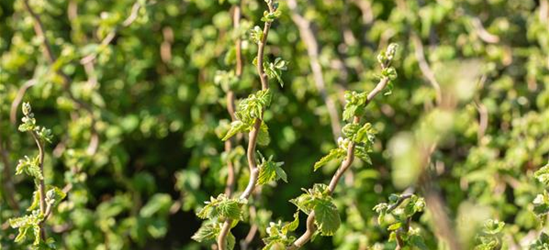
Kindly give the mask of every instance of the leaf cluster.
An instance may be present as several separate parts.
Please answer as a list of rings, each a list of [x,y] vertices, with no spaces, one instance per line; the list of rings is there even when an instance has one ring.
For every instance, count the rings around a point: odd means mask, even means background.
[[[342,222],[336,205],[334,204],[327,185],[323,184],[314,184],[313,188],[309,189],[302,189],[305,193],[289,201],[298,207],[298,209],[308,215],[314,211],[315,215],[315,223],[322,236],[332,236],[337,230]]]

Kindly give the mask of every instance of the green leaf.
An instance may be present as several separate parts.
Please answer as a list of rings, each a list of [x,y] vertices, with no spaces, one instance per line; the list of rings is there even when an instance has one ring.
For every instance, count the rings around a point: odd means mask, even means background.
[[[238,121],[233,121],[230,128],[226,134],[222,139],[222,141],[225,141],[229,139],[235,135],[240,132],[244,132],[248,129],[248,125],[242,122],[237,120]]]
[[[212,240],[216,240],[217,237],[220,231],[220,229],[217,225],[217,227],[213,224],[203,224],[199,229],[191,238],[196,241],[199,242],[209,241]]]
[[[341,224],[341,220],[337,208],[330,199],[317,199],[314,206],[315,217],[315,221],[322,236],[330,236],[334,234],[337,230]]]
[[[225,247],[226,245],[225,249],[232,250],[233,250],[236,242],[236,240],[233,234],[229,230],[229,232],[226,238]]]
[[[389,231],[395,231],[401,228],[402,227],[402,223],[401,222],[397,222],[397,223],[392,224],[386,229]]]
[[[258,26],[255,26],[250,32],[250,39],[251,39],[253,43],[258,44],[262,41],[263,37],[263,33],[262,29]]]
[[[47,191],[45,200],[47,204],[54,207],[58,205],[66,196],[66,193],[65,193],[60,189],[56,187],[53,187],[53,188],[48,191]]]
[[[535,198],[533,202],[534,208],[534,212],[539,215],[549,213],[549,196],[546,190],[542,194],[538,194]]]
[[[270,137],[268,130],[268,126],[263,122],[262,121],[260,128],[257,139],[257,143],[262,146],[265,146],[269,144],[271,140]]]
[[[31,204],[27,210],[27,211],[31,211],[36,209],[39,208],[40,198],[40,194],[38,190],[37,190],[33,192],[33,200]]]
[[[539,181],[543,183],[547,186],[549,186],[549,163],[534,173],[534,177]]]
[[[307,192],[303,194],[302,194],[296,198],[290,200],[290,202],[297,206],[299,210],[303,211],[303,212],[308,215],[313,209],[315,207],[312,205],[314,200],[313,196]]]
[[[12,228],[18,228],[18,234],[14,241],[16,242],[20,242],[24,240],[28,237],[30,238],[34,238],[33,245],[35,246],[39,244],[41,239],[40,234],[40,224],[44,219],[43,214],[38,210],[34,210],[31,214],[16,218],[11,219],[7,220]]]
[[[365,147],[361,146],[355,146],[355,151],[354,149],[355,156],[359,158],[370,165],[372,165],[372,163],[371,159],[366,150]]]
[[[242,211],[240,207],[246,203],[246,200],[236,199],[237,198],[231,199],[226,197],[225,194],[221,194],[216,198],[211,197],[210,201],[205,204],[207,205],[198,212],[197,216],[203,219],[218,219],[222,221],[229,219],[236,220],[240,220]]]
[[[31,160],[28,156],[24,156],[24,159],[20,159],[17,166],[16,167],[16,175],[24,173],[36,179],[42,180],[43,176],[39,166],[39,156],[37,156],[32,159]]]
[[[412,234],[409,238],[409,242],[410,242],[412,246],[416,247],[418,249],[423,250],[427,250],[429,249],[425,243],[422,237],[418,235],[414,234]]]
[[[281,179],[286,182],[287,182],[287,178],[286,174],[282,168],[280,167],[285,163],[281,162],[272,162],[273,156],[270,156],[268,160],[261,156],[261,162],[259,166],[259,174],[258,178],[257,185],[263,185],[269,182],[274,181]]]
[[[293,221],[286,224],[282,227],[282,233],[287,234],[288,232],[292,232],[296,230],[299,225],[299,212],[298,210],[295,214],[294,212],[294,219]]]
[[[505,225],[505,223],[501,221],[489,219],[485,222],[483,230],[484,233],[492,235],[495,235],[501,232],[503,229]]]
[[[38,130],[37,134],[41,141],[45,142],[52,143],[53,136],[51,130],[43,127],[42,127]]]
[[[346,91],[344,97],[346,101],[346,105],[345,105],[343,113],[343,118],[345,121],[349,121],[355,116],[361,116],[363,115],[367,100],[367,94],[365,93],[358,93],[354,91],[350,92],[351,91]]]
[[[339,161],[343,159],[346,155],[346,151],[344,149],[340,148],[336,148],[329,151],[329,153],[314,164],[314,171],[315,171],[319,168],[325,165],[329,162],[333,160],[337,160]]]

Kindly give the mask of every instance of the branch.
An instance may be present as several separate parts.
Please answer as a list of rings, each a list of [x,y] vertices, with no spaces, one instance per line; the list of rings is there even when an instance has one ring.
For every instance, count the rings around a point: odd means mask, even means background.
[[[234,165],[231,159],[227,160],[228,173],[226,186],[225,190],[225,194],[230,198],[234,188],[235,176],[235,172]],[[235,68],[236,76],[239,80],[242,73],[242,64],[241,43],[240,38],[237,38],[235,42],[236,54],[236,64]],[[233,91],[229,89],[227,93],[226,100],[227,110],[230,116],[232,121],[236,121],[235,112],[235,96]],[[240,5],[235,5],[233,11],[233,29],[237,30],[240,24]],[[232,151],[232,138],[225,142],[225,151],[227,154]]]
[[[318,41],[311,27],[311,22],[298,13],[296,0],[288,0],[288,5],[292,13],[291,16],[293,21],[298,27],[301,39],[302,39],[306,46],[311,68],[317,91],[319,92],[328,110],[332,130],[335,140],[340,137],[341,126],[336,106],[334,102],[327,94],[325,83],[323,76],[322,67],[319,61],[319,46]]]
[[[131,12],[127,19],[123,20],[122,27],[127,27],[129,26],[136,20],[138,15],[138,11],[140,10],[141,6],[138,2],[134,3],[132,7]],[[119,27],[115,27],[112,31],[108,33],[106,37],[101,41],[100,46],[101,47],[105,47],[110,44],[115,37],[119,29]],[[92,63],[96,58],[97,57],[97,53],[93,53],[81,59],[80,62],[83,66],[84,65],[88,63]]]
[[[256,119],[253,128],[249,134],[249,140],[247,150],[247,157],[250,174],[250,178],[247,186],[244,192],[240,195],[240,199],[248,199],[254,191],[259,173],[259,169],[257,168],[255,156],[255,150],[257,142],[257,139],[262,121],[261,119]],[[268,79],[263,67],[263,60],[265,47],[267,40],[269,31],[272,23],[266,20],[263,30],[263,36],[261,40],[258,44],[257,61],[257,70],[261,82],[262,90],[269,90]],[[232,220],[226,220],[223,225],[220,233],[217,239],[218,250],[225,250],[225,244],[226,238],[231,228]],[[274,13],[275,11],[272,1],[267,1],[268,8],[270,13]],[[260,117],[263,117],[264,110],[263,109]]]
[[[73,80],[60,69],[55,69],[55,72],[60,75],[63,80],[63,86],[64,90],[72,101],[80,107],[86,110],[89,114],[91,118],[91,137],[89,145],[87,151],[88,154],[92,155],[96,152],[99,142],[99,137],[95,128],[96,121],[91,108],[88,104],[76,98],[72,93],[70,89],[70,86]],[[51,66],[53,65],[57,59],[47,38],[45,34],[45,29],[42,21],[39,15],[34,12],[29,4],[29,0],[23,0],[24,7],[34,20],[34,29],[37,36],[42,42],[42,46],[44,50],[44,55]]]
[[[332,195],[339,181],[343,175],[352,164],[354,160],[354,150],[355,146],[354,142],[350,142],[347,150],[347,154],[345,160],[341,164],[332,178],[329,185],[329,194]],[[307,225],[306,232],[301,236],[291,245],[286,250],[293,250],[298,249],[302,247],[309,241],[316,231],[316,227],[314,223],[315,219],[315,214],[313,210],[309,215],[307,219]],[[387,77],[383,77],[376,86],[367,96],[365,107],[370,103],[373,98],[381,92],[388,84],[390,79]],[[358,124],[360,121],[360,117],[356,116],[352,119],[354,124]],[[386,69],[390,66],[390,62],[382,63],[382,69]]]
[[[40,139],[37,133],[33,131],[29,131],[32,136],[39,150],[39,166],[40,172],[43,177],[45,176],[44,173],[43,167],[45,155],[44,146],[43,142]],[[44,178],[43,178],[38,181],[38,185],[40,197],[40,203],[39,201],[40,210],[42,214],[46,214],[47,209],[46,204],[45,197],[46,199],[45,183]],[[41,222],[40,227],[40,228],[42,240],[46,241],[46,233],[43,227],[42,223]]]
[[[17,121],[17,110],[22,101],[25,94],[28,89],[36,84],[36,81],[37,80],[33,79],[28,81],[18,90],[17,94],[12,103],[10,111],[10,122],[14,125],[16,125]]]
[[[428,81],[435,90],[436,94],[436,101],[437,105],[441,105],[442,99],[442,94],[440,85],[436,79],[435,75],[425,58],[424,53],[423,45],[418,35],[413,32],[411,34],[412,43],[413,41],[415,48],[415,56],[418,63],[423,74]]]
[[[500,39],[497,35],[494,35],[488,32],[484,27],[481,21],[478,17],[471,17],[472,19],[472,24],[474,28],[476,33],[479,37],[482,40],[487,43],[497,43],[501,40]]]
[[[242,250],[246,250],[249,248],[248,247],[253,240],[258,230],[258,228],[257,224],[252,224],[249,231],[244,240],[241,241],[240,244]],[[251,221],[255,220],[257,212],[255,206],[251,205],[249,209],[250,217],[250,221]],[[255,195],[257,198],[258,193],[256,193]]]
[[[392,205],[387,209],[387,213],[393,211],[395,209],[406,200],[413,196],[411,195],[413,194],[404,194],[398,197],[400,198]]]

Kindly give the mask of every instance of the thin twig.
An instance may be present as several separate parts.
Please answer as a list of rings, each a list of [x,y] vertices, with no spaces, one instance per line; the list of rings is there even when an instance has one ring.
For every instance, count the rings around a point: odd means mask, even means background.
[[[418,63],[421,71],[425,77],[429,82],[435,90],[436,94],[436,101],[437,105],[440,105],[442,100],[442,94],[440,85],[436,79],[435,75],[428,63],[424,55],[423,45],[418,35],[412,32],[411,37],[413,43],[415,47],[415,56]]]
[[[496,35],[489,33],[484,27],[481,21],[478,17],[471,17],[472,21],[472,24],[478,37],[482,40],[487,43],[498,43],[501,39]]]
[[[291,17],[298,27],[300,35],[306,46],[311,68],[317,91],[319,92],[327,108],[329,116],[331,122],[331,126],[335,141],[341,134],[341,126],[337,109],[333,100],[328,96],[322,70],[322,67],[319,61],[319,46],[318,41],[312,29],[311,22],[302,16],[297,9],[297,4],[295,0],[288,0],[288,6],[292,12]]]
[[[255,121],[253,128],[249,133],[249,139],[247,151],[247,157],[250,174],[249,182],[244,192],[240,195],[239,199],[248,199],[253,192],[256,185],[259,172],[256,163],[255,154],[255,150],[257,142],[257,139],[262,122],[258,117]],[[258,43],[257,62],[257,71],[261,82],[262,90],[269,90],[268,79],[263,67],[263,60],[265,47],[271,25],[271,22],[268,21],[264,24],[262,40]],[[220,233],[217,239],[217,243],[219,250],[226,250],[225,245],[226,238],[231,228],[232,220],[226,220],[223,225]],[[274,13],[275,11],[272,1],[267,1],[268,8],[270,13]],[[260,117],[263,117],[264,110],[262,110]]]
[[[83,101],[76,98],[72,93],[70,89],[70,86],[73,80],[60,69],[55,69],[55,72],[61,76],[63,83],[63,88],[66,93],[71,100],[80,107],[84,109],[90,115],[91,119],[91,123],[90,127],[91,135],[90,142],[87,151],[88,154],[92,155],[96,152],[99,142],[99,136],[95,128],[96,121],[93,112],[92,108],[88,104]],[[34,29],[37,37],[42,41],[42,45],[45,57],[50,65],[52,65],[56,62],[57,58],[53,52],[51,45],[48,40],[45,33],[45,29],[42,21],[39,15],[34,12],[31,7],[28,0],[24,0],[23,3],[26,10],[32,17],[34,21]]]
[[[332,195],[339,181],[343,175],[352,164],[354,160],[354,152],[355,144],[352,142],[350,142],[347,149],[347,154],[345,160],[341,164],[332,178],[329,185],[328,191],[330,195]],[[317,229],[315,223],[315,214],[313,210],[309,215],[307,219],[306,229],[305,233],[296,240],[288,247],[285,249],[289,250],[293,250],[298,249],[304,246],[312,237]],[[370,103],[373,98],[377,95],[386,87],[389,82],[389,77],[383,77],[378,83],[374,89],[367,95],[367,99],[365,105],[366,106]],[[354,124],[358,124],[360,121],[360,117],[356,116],[352,119]],[[390,66],[390,62],[382,64],[382,69],[386,69]]]
[[[247,250],[249,246],[255,237],[256,234],[258,230],[258,228],[257,224],[253,223],[252,223],[247,235],[246,235],[245,239],[240,242],[241,250]],[[256,207],[254,206],[250,206],[249,210],[250,216],[250,221],[254,221],[256,218],[257,214]],[[258,194],[258,193],[254,194],[257,198]]]
[[[230,157],[227,157],[227,166],[228,170],[227,181],[225,189],[225,193],[229,198],[234,190],[235,174],[234,163]],[[238,36],[235,41],[236,59],[236,64],[235,68],[236,76],[239,80],[242,73],[242,61],[241,46],[241,42]],[[226,100],[227,110],[230,116],[232,121],[236,121],[235,112],[235,96],[233,91],[230,88],[227,92]],[[235,5],[233,9],[233,29],[236,30],[240,27],[240,5]],[[229,138],[231,139],[225,141],[225,152],[227,155],[231,152],[233,147],[232,144],[233,138]]]
[[[140,10],[141,6],[142,5],[137,2],[133,4],[130,14],[122,23],[122,27],[127,27],[129,26],[137,19],[139,10]],[[110,31],[101,42],[99,47],[105,47],[109,45],[113,40],[116,36],[117,31],[118,33],[119,27],[115,27],[111,32]],[[92,53],[85,57],[80,60],[80,63],[84,65],[85,64],[92,62],[95,60],[98,54],[96,53]]]
[[[33,131],[29,131],[32,136],[39,150],[39,167],[41,176],[44,177],[44,160],[45,156],[44,145],[42,141],[40,139],[37,133]],[[46,204],[45,197],[46,199],[46,191],[44,178],[41,178],[37,183],[38,185],[40,198],[39,203],[40,210],[42,214],[46,214],[47,209]],[[43,227],[42,223],[41,222],[40,227],[40,228],[42,240],[46,240],[46,233]]]
[[[17,123],[17,111],[25,94],[28,89],[36,84],[36,80],[35,79],[31,79],[21,86],[18,91],[16,96],[13,101],[11,105],[10,114],[10,121],[12,125],[16,125]]]
[[[399,198],[394,204],[389,207],[388,206],[387,213],[388,213],[394,210],[395,209],[406,200],[413,196],[411,195],[413,194],[404,194],[400,196],[399,197]]]

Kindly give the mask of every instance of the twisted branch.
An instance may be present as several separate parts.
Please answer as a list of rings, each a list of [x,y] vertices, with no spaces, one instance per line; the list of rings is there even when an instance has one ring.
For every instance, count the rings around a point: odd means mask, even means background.
[[[253,129],[249,133],[249,140],[247,150],[247,157],[250,174],[249,182],[244,192],[240,195],[239,199],[248,199],[253,192],[256,185],[259,173],[259,170],[256,164],[255,154],[255,150],[257,142],[257,139],[262,121],[261,119],[257,118],[254,123]],[[268,79],[263,67],[263,60],[265,47],[267,40],[269,31],[272,23],[268,21],[264,24],[262,40],[258,42],[257,63],[257,70],[261,82],[262,90],[269,90]],[[226,250],[225,246],[226,238],[231,229],[232,220],[226,220],[223,224],[221,231],[217,239],[218,250]],[[268,8],[270,13],[274,13],[275,11],[272,1],[267,1]],[[263,117],[264,110],[262,110],[260,117]]]
[[[91,132],[91,137],[89,145],[87,151],[88,154],[92,155],[96,152],[99,142],[99,136],[95,128],[96,121],[92,109],[88,104],[83,101],[76,98],[72,93],[70,89],[70,86],[73,80],[60,69],[54,67],[55,73],[61,75],[63,88],[71,100],[80,107],[87,111],[91,118],[91,124],[90,128]],[[29,3],[29,0],[23,0],[23,3],[26,10],[31,16],[33,19],[33,25],[35,32],[36,36],[42,41],[43,53],[47,60],[50,65],[53,65],[57,59],[56,55],[53,52],[52,47],[50,43],[45,34],[45,29],[42,21],[40,16],[33,11]]]
[[[355,143],[351,141],[348,146],[347,150],[347,154],[345,160],[341,164],[332,178],[329,185],[328,190],[329,194],[332,195],[339,181],[343,175],[352,164],[354,160],[354,153]],[[288,247],[285,249],[290,250],[294,250],[303,247],[306,243],[310,241],[316,230],[315,219],[315,214],[313,210],[307,218],[306,229],[305,233],[302,235]],[[390,79],[387,77],[383,77],[376,86],[367,96],[365,107],[370,103],[373,98],[381,92],[388,84]],[[357,125],[360,121],[360,116],[353,116],[353,123]],[[385,69],[389,67],[389,63],[382,64],[382,69]]]

